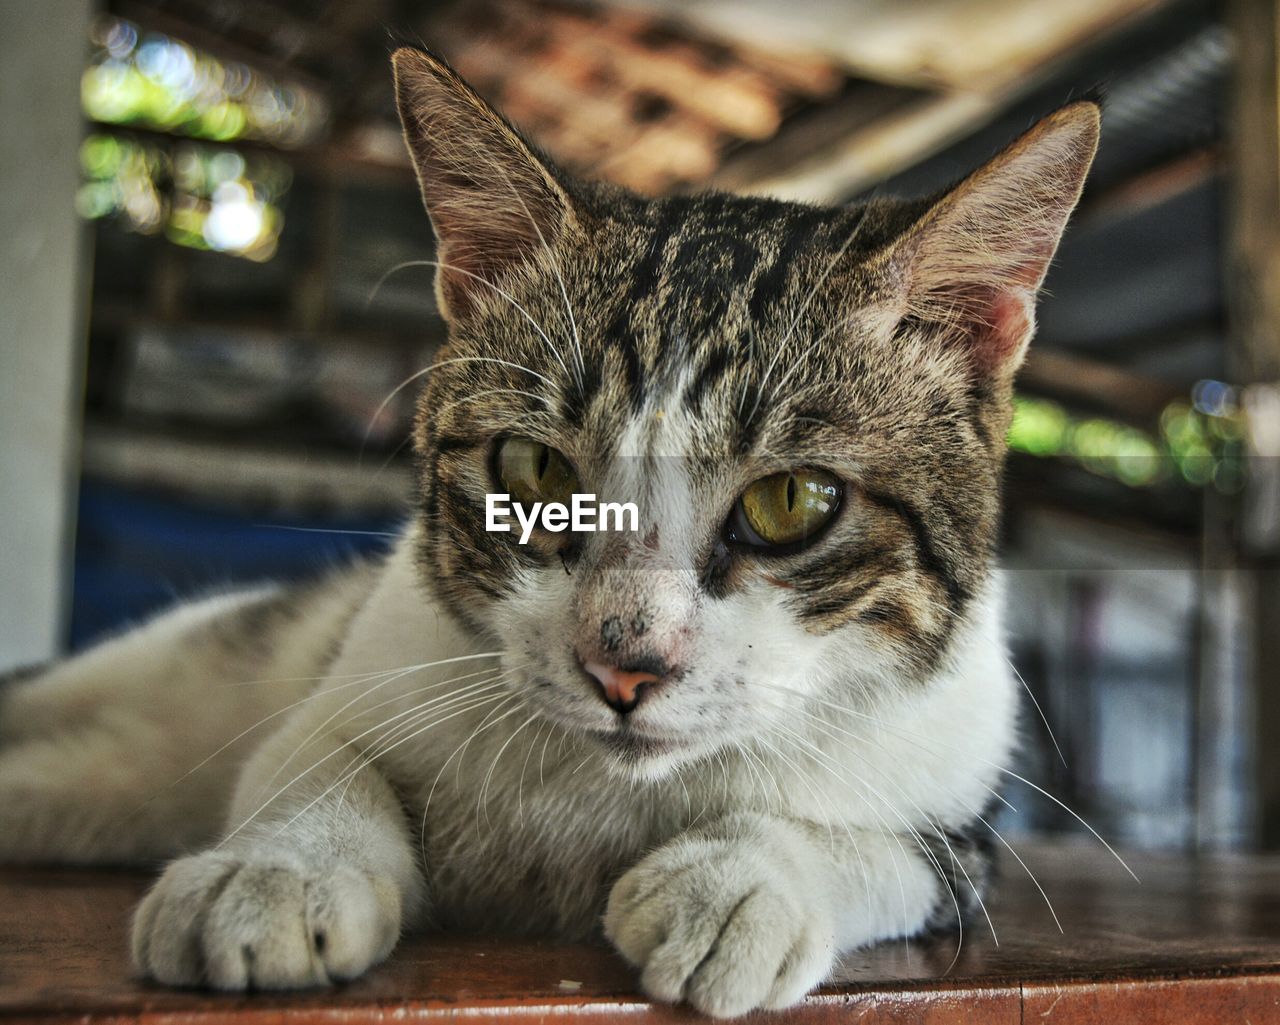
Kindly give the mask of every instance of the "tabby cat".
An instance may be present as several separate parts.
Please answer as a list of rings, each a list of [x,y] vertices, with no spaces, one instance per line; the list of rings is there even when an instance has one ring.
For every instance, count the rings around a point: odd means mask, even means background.
[[[637,970],[645,994],[723,1016],[793,1004],[829,974],[840,951],[954,925],[978,906],[991,869],[990,807],[1015,741],[1017,690],[1004,654],[993,555],[1013,377],[1032,335],[1034,300],[1096,148],[1100,111],[1086,100],[1063,107],[942,197],[831,209],[713,193],[652,199],[571,178],[548,162],[438,58],[406,48],[393,56],[400,116],[438,244],[437,296],[451,333],[426,377],[414,430],[419,486],[414,515],[389,555],[313,583],[210,596],[3,689],[0,707],[0,858],[83,864],[173,859],[135,914],[131,941],[138,970],[163,983],[234,990],[312,986],[355,977],[387,957],[406,928],[606,938]],[[499,533],[484,529],[487,494],[553,502],[577,492],[638,505],[636,531]]]

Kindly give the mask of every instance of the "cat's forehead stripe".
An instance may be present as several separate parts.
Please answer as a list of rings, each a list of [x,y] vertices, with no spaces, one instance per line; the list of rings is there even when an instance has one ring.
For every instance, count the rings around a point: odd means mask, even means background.
[[[735,358],[742,359],[742,353],[734,353],[726,343],[708,348],[701,363],[697,368],[681,399],[682,403],[694,412],[700,412],[705,396],[733,366]],[[748,346],[750,340],[745,340]]]
[[[746,361],[753,350],[768,351],[778,339],[784,317],[780,310],[794,285],[796,261],[808,250],[825,251],[859,231],[866,213],[862,209],[841,213],[765,200],[714,196],[675,197],[648,204],[632,224],[630,256],[621,262],[621,299],[607,315],[595,340],[599,351],[582,376],[563,391],[560,412],[567,424],[578,428],[603,389],[611,405],[637,414],[656,390],[668,389],[677,377],[686,377],[685,392],[674,400],[698,412],[709,394]],[[752,434],[755,424],[740,417],[739,433]],[[747,395],[749,409],[757,410],[754,393]]]
[[[752,321],[762,323],[769,310],[770,304],[777,302],[784,293],[789,271],[802,251],[814,244],[819,232],[830,220],[830,212],[815,208],[794,208],[769,266],[756,278],[748,305],[748,311]],[[857,224],[861,225],[864,214],[860,213]]]

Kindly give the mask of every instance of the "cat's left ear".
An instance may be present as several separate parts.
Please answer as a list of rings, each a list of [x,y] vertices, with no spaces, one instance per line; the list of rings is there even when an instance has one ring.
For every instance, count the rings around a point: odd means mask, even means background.
[[[1009,379],[1021,363],[1034,329],[1034,302],[1068,219],[1079,198],[1098,143],[1101,111],[1094,101],[1078,101],[1055,112],[944,196],[903,236],[890,258],[902,289],[904,313],[963,348],[978,376]]]
[[[461,319],[498,296],[503,278],[524,264],[538,259],[559,240],[574,216],[571,201],[550,164],[539,157],[511,126],[443,61],[424,51],[403,48],[393,53],[397,105],[426,208],[439,239],[437,289],[442,314],[449,320]]]

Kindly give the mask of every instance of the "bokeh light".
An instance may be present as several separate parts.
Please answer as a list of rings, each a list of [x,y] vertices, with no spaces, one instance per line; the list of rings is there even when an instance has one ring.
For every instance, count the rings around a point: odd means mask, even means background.
[[[291,168],[282,160],[263,153],[247,156],[234,149],[189,141],[124,138],[100,130],[87,137],[80,152],[84,180],[76,199],[78,211],[88,219],[115,219],[134,232],[162,235],[175,243],[263,261],[275,254],[284,220],[280,204],[291,183]],[[98,123],[142,128],[221,144],[243,139],[288,148],[313,141],[323,129],[327,114],[318,98],[305,89],[278,83],[240,63],[222,61],[161,33],[145,32],[128,20],[104,15],[92,29],[93,52],[82,79],[82,105],[87,116]]]
[[[158,140],[140,141],[97,132],[84,140],[80,155],[84,181],[77,196],[77,209],[88,219],[115,218],[131,230],[147,234],[162,234],[173,242],[198,249],[214,250],[263,262],[275,254],[284,219],[279,203],[291,184],[291,170],[282,160],[261,154],[247,155],[190,141],[175,143],[171,152]]]
[[[1052,400],[1022,396],[1015,398],[1015,413],[1008,437],[1010,449],[1034,456],[1066,458],[1097,475],[1108,477],[1131,487],[1147,487],[1166,482],[1197,487],[1211,486],[1225,494],[1237,493],[1245,484],[1244,423],[1235,387],[1216,381],[1200,381],[1192,390],[1190,399],[1171,402],[1159,416],[1158,434],[1104,417],[1077,417]]]
[[[322,99],[302,86],[280,84],[241,64],[225,62],[179,41],[155,32],[141,32],[138,27],[123,19],[107,16],[98,20],[91,35],[95,48],[82,79],[82,104],[88,118],[103,123],[138,126],[216,141],[252,139],[287,148],[313,142],[323,131],[327,116]]]

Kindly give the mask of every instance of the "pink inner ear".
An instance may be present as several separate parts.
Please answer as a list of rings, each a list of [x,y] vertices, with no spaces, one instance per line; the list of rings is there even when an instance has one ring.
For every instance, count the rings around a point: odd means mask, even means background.
[[[1033,294],[1027,289],[1015,287],[990,293],[982,315],[976,319],[971,338],[970,356],[977,369],[985,375],[1014,370],[1020,362],[1033,327],[1032,312]]]
[[[504,211],[497,204],[481,197],[475,205],[486,204],[490,218],[488,222],[467,219],[452,212],[447,206],[435,216],[440,243],[440,258],[445,265],[440,272],[441,287],[451,315],[464,316],[497,294],[498,281],[506,269],[536,253],[542,243],[525,210],[516,212]]]

